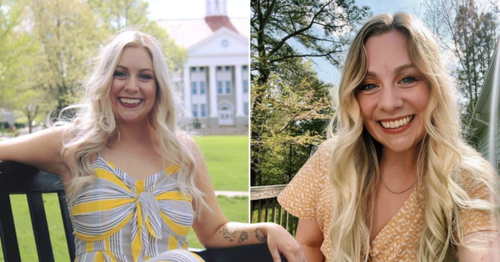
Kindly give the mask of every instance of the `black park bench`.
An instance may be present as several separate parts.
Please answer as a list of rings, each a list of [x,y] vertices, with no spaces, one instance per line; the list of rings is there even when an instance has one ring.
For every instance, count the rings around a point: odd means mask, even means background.
[[[42,193],[56,193],[58,197],[66,239],[68,249],[71,261],[75,260],[75,250],[72,226],[66,202],[64,188],[61,180],[58,175],[48,173],[29,166],[14,162],[8,161],[0,162],[0,232],[3,254],[5,262],[20,262],[21,259],[10,199],[10,194],[26,194],[28,203],[36,246],[36,250],[40,262],[55,262],[54,258],[52,246],[49,234],[48,224],[42,197]],[[199,255],[207,262],[231,262],[235,261],[242,262],[273,262],[272,258],[266,244],[227,248],[209,249],[195,252]],[[286,259],[282,256],[282,261],[286,262]]]

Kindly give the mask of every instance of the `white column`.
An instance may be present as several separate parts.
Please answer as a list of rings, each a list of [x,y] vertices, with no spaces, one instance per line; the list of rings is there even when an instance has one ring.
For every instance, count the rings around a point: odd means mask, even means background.
[[[236,117],[240,117],[244,116],[242,96],[243,92],[242,79],[242,66],[240,65],[235,65],[235,71],[236,91]]]
[[[214,65],[210,65],[209,70],[210,86],[209,84],[210,96],[210,113],[209,117],[212,118],[218,118],[217,105],[217,91],[216,70],[216,66]]]
[[[192,118],[191,105],[191,99],[190,80],[190,67],[189,65],[185,65],[183,74],[184,90],[183,98],[184,100],[184,106],[185,108],[184,117],[188,118]]]

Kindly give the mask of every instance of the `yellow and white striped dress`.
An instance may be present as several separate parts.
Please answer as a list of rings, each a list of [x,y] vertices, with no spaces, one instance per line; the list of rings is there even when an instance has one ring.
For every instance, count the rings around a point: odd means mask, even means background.
[[[143,180],[136,180],[99,155],[93,165],[96,175],[96,179],[82,188],[72,207],[77,262],[127,262],[148,261],[199,262],[203,260],[195,254],[187,251],[186,235],[192,226],[194,216],[190,207],[192,199],[189,195],[182,195],[176,182],[179,167],[171,166]]]

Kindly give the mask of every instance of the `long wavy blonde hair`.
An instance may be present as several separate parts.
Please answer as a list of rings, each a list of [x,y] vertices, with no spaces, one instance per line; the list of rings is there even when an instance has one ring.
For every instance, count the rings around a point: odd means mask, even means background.
[[[334,261],[368,261],[370,245],[369,237],[370,233],[371,217],[369,201],[374,199],[375,187],[380,178],[379,163],[381,145],[371,137],[364,127],[359,105],[356,98],[356,90],[364,78],[367,70],[367,57],[364,45],[369,37],[395,30],[403,34],[407,39],[409,55],[414,64],[425,76],[431,93],[429,102],[425,112],[425,126],[426,134],[421,144],[418,160],[418,179],[425,182],[425,228],[417,248],[418,261],[426,262],[443,261],[448,250],[454,245],[463,245],[463,231],[461,227],[462,222],[459,213],[461,209],[481,210],[491,212],[499,219],[498,198],[498,181],[490,164],[486,161],[472,148],[465,143],[461,136],[460,117],[452,81],[442,65],[438,47],[432,33],[417,19],[406,13],[397,13],[393,16],[386,14],[373,17],[360,30],[353,41],[348,54],[340,83],[338,96],[339,104],[329,132],[331,137],[334,123],[336,124],[336,142],[331,162],[330,182],[333,186],[333,225],[330,232]],[[488,188],[494,201],[471,199],[467,192],[470,187]]]
[[[64,137],[68,137],[67,141],[63,141],[62,157],[73,162],[69,164],[72,177],[69,188],[69,202],[72,203],[83,185],[92,181],[95,177],[90,158],[105,147],[111,137],[120,137],[117,120],[113,112],[109,95],[114,71],[124,49],[128,47],[142,47],[146,49],[151,57],[157,85],[156,99],[152,110],[149,115],[149,122],[156,138],[155,149],[162,157],[165,163],[170,162],[180,167],[179,174],[177,182],[182,192],[190,194],[194,200],[196,212],[198,215],[201,207],[209,208],[202,197],[202,193],[195,185],[195,174],[196,166],[192,150],[189,146],[179,140],[179,136],[187,136],[177,125],[180,114],[176,116],[176,109],[180,109],[179,99],[173,89],[173,85],[169,82],[168,70],[158,41],[150,35],[134,30],[124,30],[115,35],[107,45],[103,47],[97,59],[92,73],[84,85],[85,95],[81,103],[67,107],[61,111],[57,124],[66,126]],[[69,121],[62,116],[73,110],[77,111]]]

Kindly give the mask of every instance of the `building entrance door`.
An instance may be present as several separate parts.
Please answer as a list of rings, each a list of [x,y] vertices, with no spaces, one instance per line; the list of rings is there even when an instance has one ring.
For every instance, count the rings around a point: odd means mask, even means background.
[[[222,104],[219,108],[218,112],[219,118],[219,125],[234,125],[234,120],[233,111],[232,107],[228,104]]]

